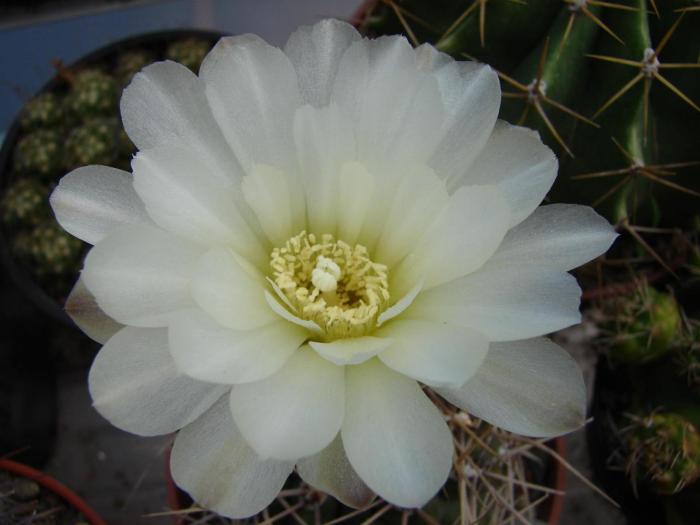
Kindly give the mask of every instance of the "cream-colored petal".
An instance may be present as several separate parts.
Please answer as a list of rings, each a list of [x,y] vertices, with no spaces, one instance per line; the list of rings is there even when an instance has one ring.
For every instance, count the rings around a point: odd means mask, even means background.
[[[566,271],[581,265],[603,253],[608,249],[617,236],[613,226],[590,207],[566,204],[552,204],[539,207],[526,219],[508,232],[502,243],[487,264],[491,267],[507,267],[516,272],[524,265]]]
[[[264,233],[274,246],[280,246],[290,238],[303,230],[306,223],[305,205],[306,200],[300,183],[295,176],[269,165],[257,164],[251,168],[251,173],[244,178],[241,187],[245,200],[253,211]]]
[[[361,36],[354,27],[343,21],[331,19],[324,19],[311,26],[303,26],[294,31],[283,49],[296,69],[299,85],[299,89],[303,102],[317,107],[321,107],[328,104],[332,87],[342,55],[353,42],[360,40]]]
[[[365,223],[372,204],[376,189],[376,178],[367,169],[364,165],[358,162],[346,162],[341,166],[339,176],[339,198],[336,211],[338,238],[351,245],[356,243]]]
[[[501,190],[496,186],[470,186],[461,188],[451,196],[447,205],[412,251],[393,274],[393,285],[397,290],[404,291],[410,289],[419,281],[423,281],[425,290],[450,281],[475,271],[488,260],[500,244],[508,229],[509,223],[509,215],[508,206]]]
[[[307,331],[283,320],[277,320],[269,324],[247,330],[235,330],[221,326],[199,309],[185,310],[174,316],[169,328],[170,351],[180,371],[198,380],[222,384],[234,384],[258,381],[277,372],[307,337]]]
[[[499,79],[495,71],[488,66],[474,62],[448,62],[442,54],[434,63],[436,67],[434,72],[446,112],[441,131],[438,136],[441,140],[435,149],[428,163],[438,174],[448,182],[458,179],[466,173],[487,142],[492,131],[499,111],[501,95]],[[478,184],[490,184],[493,182],[481,182]]]
[[[135,326],[150,327],[166,326],[170,315],[177,311],[192,306],[189,290],[190,278],[200,251],[198,246],[151,226],[138,225],[124,227],[112,233],[95,245],[87,255],[81,277],[86,286],[96,299],[99,306],[108,316],[123,324]]]
[[[369,170],[378,177],[388,165],[403,168],[425,163],[432,154],[440,137],[443,120],[444,108],[435,76],[418,68],[414,50],[404,37],[389,36],[371,40],[360,40],[350,45],[339,63],[330,102],[338,103],[348,114],[355,130],[358,143],[358,160],[366,164]]]
[[[97,355],[90,370],[88,382],[93,404],[97,411],[114,425],[126,431],[145,436],[168,434],[183,427],[198,417],[228,390],[226,386],[214,385],[194,380],[178,371],[168,350],[167,330],[163,329],[150,329],[126,327],[110,338]]]
[[[516,273],[512,268],[489,268],[487,264],[479,271],[420,294],[402,317],[428,319],[455,324],[472,328],[484,334],[491,341],[510,341],[534,337],[552,332],[580,322],[579,306],[581,291],[575,279],[569,274],[525,267],[520,268]]]
[[[123,93],[120,106],[123,123],[126,131],[131,139],[141,151],[168,144],[194,149],[203,158],[209,159],[210,163],[216,167],[216,174],[224,179],[238,179],[241,175],[241,169],[215,120],[205,95],[205,87],[203,82],[185,66],[171,61],[165,61],[149,65],[136,75]]]
[[[342,428],[342,439],[348,459],[355,470],[368,487],[389,502],[402,507],[420,507],[432,498],[445,482],[451,469],[453,450],[452,436],[441,413],[425,395],[416,381],[390,370],[376,358],[359,365],[346,367],[346,382],[347,386],[345,418]]]
[[[308,347],[303,347],[295,352],[283,368],[275,374],[259,382],[237,385],[232,389],[230,403],[234,420],[242,435],[260,457],[284,460],[294,460],[315,454],[330,444],[339,431],[344,412],[344,378],[343,367],[339,367],[320,357]]]
[[[434,387],[443,386],[460,387],[475,374],[483,362],[489,347],[489,342],[483,335],[471,329],[439,322],[411,319],[392,321],[380,329],[376,335],[393,339],[393,343],[390,347],[378,354],[379,359],[386,365],[394,370]]]
[[[86,166],[74,170],[62,178],[50,198],[50,203],[59,224],[68,232],[82,240],[94,245],[114,230],[125,225],[150,222],[143,205],[133,187],[133,178],[128,172],[105,166]]]
[[[384,337],[379,337],[366,336],[346,339],[341,339],[326,343],[310,341],[309,346],[315,350],[319,355],[337,365],[353,365],[362,363],[373,357],[387,348],[392,345],[392,339]]]
[[[145,204],[148,213],[157,225],[175,234],[204,245],[222,245],[231,246],[242,255],[263,264],[267,262],[268,255],[238,210],[246,204],[240,197],[240,189],[230,181],[225,181],[212,175],[213,170],[206,159],[200,158],[184,148],[168,145],[139,153],[132,162],[134,173],[134,187]]]
[[[396,187],[392,188],[392,193],[390,210],[382,227],[382,232],[377,244],[375,258],[391,268],[409,253],[425,233],[438,215],[446,208],[450,199],[443,181],[428,166],[416,166],[413,171],[405,174]]]
[[[498,184],[503,190],[510,209],[510,226],[516,225],[527,217],[543,200],[556,178],[558,164],[555,154],[543,144],[537,132],[526,128],[514,126],[499,120],[485,146],[468,169],[462,172],[461,176],[453,178],[448,185],[453,190],[463,185],[482,184]]]
[[[85,285],[81,278],[79,279],[74,286],[66,300],[64,307],[68,315],[83,332],[95,341],[104,344],[115,334],[125,326],[111,318],[100,309],[95,298]]]
[[[438,389],[439,393],[449,401],[474,415],[506,430],[523,435],[541,437],[554,437],[574,430],[584,425],[586,396],[582,374],[576,362],[560,347],[546,339],[532,339],[505,343],[493,344],[482,366],[474,377],[459,389]]]
[[[213,248],[199,259],[194,269],[190,289],[195,302],[207,313],[222,325],[235,330],[248,330],[273,322],[277,317],[269,307],[263,295],[267,285],[263,278],[247,267],[229,251],[223,248]]]
[[[279,49],[269,45],[257,36],[250,34],[222,38],[207,56],[201,65],[200,76],[206,87],[206,95],[216,120],[234,153],[248,174],[254,164],[269,164],[287,170],[294,157],[294,148],[291,131],[294,111],[301,104],[296,73],[287,56]]]
[[[251,449],[239,432],[231,416],[228,404],[228,396],[224,396],[210,410],[178,433],[170,457],[171,474],[177,485],[188,493],[198,505],[233,519],[247,518],[261,511],[269,505],[279,493],[293,468],[293,462],[283,462],[269,459],[264,461]]]
[[[304,458],[297,462],[296,469],[300,477],[307,483],[315,488],[331,495],[347,506],[355,508],[361,508],[369,504],[374,497],[374,493],[370,490],[354,470],[346,455],[340,434],[338,434],[332,443],[320,452],[312,456]]]

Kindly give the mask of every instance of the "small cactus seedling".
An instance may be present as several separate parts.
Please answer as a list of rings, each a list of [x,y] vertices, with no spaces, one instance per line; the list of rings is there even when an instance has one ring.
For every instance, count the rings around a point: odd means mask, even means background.
[[[17,173],[30,176],[35,176],[46,182],[53,180],[61,171],[63,152],[61,135],[53,129],[38,129],[24,136],[18,143],[14,153],[14,168]]]
[[[69,76],[70,90],[66,100],[66,104],[69,111],[80,120],[99,115],[114,115],[117,109],[118,99],[118,92],[117,85],[113,77],[97,69],[87,69]]]
[[[196,38],[188,38],[176,41],[169,45],[166,51],[166,59],[174,61],[186,66],[196,74],[204,58],[211,48],[211,42]]]
[[[48,216],[46,205],[48,197],[48,188],[37,180],[32,178],[24,178],[17,181],[8,188],[2,198],[0,205],[0,209],[2,222],[12,227],[18,227],[35,226],[42,220]]]
[[[674,413],[653,412],[647,415],[628,415],[632,423],[623,432],[625,446],[628,450],[626,470],[633,482],[641,482],[647,484],[656,492],[662,494],[675,494],[700,477],[700,436],[694,425],[682,416]]]
[[[23,130],[29,131],[34,129],[51,128],[56,128],[62,125],[65,114],[63,103],[60,97],[53,93],[48,92],[40,95],[29,101],[24,107],[20,116],[20,125]]]
[[[667,293],[658,291],[648,285],[644,284],[639,286],[633,295],[616,298],[608,302],[606,315],[607,321],[602,327],[604,345],[608,348],[609,355],[612,360],[619,363],[642,364],[655,360],[671,351],[676,343],[681,321],[680,313],[674,297]]]
[[[118,121],[114,118],[94,118],[72,130],[66,138],[64,158],[64,168],[68,171],[81,166],[95,164],[110,165],[115,159],[119,153],[118,144]]]
[[[40,278],[64,276],[79,263],[82,252],[83,245],[81,241],[67,233],[57,224],[53,221],[45,221],[27,232],[22,232],[15,238],[14,253],[28,264],[32,269],[34,274]]]

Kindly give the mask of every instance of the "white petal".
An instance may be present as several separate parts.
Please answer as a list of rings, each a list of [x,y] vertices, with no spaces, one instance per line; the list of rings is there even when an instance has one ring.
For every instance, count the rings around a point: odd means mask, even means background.
[[[133,180],[131,174],[117,169],[105,166],[86,166],[74,170],[62,178],[49,199],[57,220],[63,229],[82,240],[91,244],[97,243],[112,231],[121,226],[149,221],[143,205],[133,187]]]
[[[496,125],[492,135],[475,161],[461,176],[451,181],[451,189],[466,184],[498,184],[503,189],[511,211],[511,226],[516,225],[527,217],[543,200],[556,178],[558,163],[554,153],[542,143],[538,133],[532,130],[511,125],[500,120]]]
[[[423,285],[422,281],[420,281],[409,291],[395,303],[379,315],[377,319],[377,326],[380,326],[384,323],[398,316],[410,306],[421,291],[422,291]]]
[[[245,35],[222,38],[207,56],[201,66],[200,75],[206,86],[206,95],[215,117],[233,151],[245,170],[249,172],[253,164],[260,163],[268,164],[287,169],[293,156],[293,144],[291,140],[292,115],[301,102],[298,90],[296,72],[286,55],[279,49],[271,46],[255,35]]]
[[[294,31],[283,49],[296,69],[299,84],[299,88],[303,102],[319,107],[328,104],[332,87],[342,55],[351,44],[361,38],[356,29],[348,23],[332,19],[325,19],[311,26],[303,26]]]
[[[345,339],[341,339],[327,343],[310,341],[309,344],[319,355],[337,365],[353,365],[361,363],[371,358],[390,346],[392,343],[392,338],[365,336],[355,338]]]
[[[146,206],[148,213],[159,226],[175,234],[201,244],[224,244],[232,246],[238,253],[255,260],[266,261],[267,255],[237,209],[241,204],[238,190],[234,186],[212,175],[212,170],[206,161],[179,147],[165,146],[139,153],[132,162],[134,173],[134,187]]]
[[[330,444],[340,429],[344,411],[344,369],[320,357],[307,346],[296,351],[283,368],[273,376],[255,383],[236,385],[231,392],[231,410],[235,421],[242,435],[260,457],[293,460],[315,454]]]
[[[560,435],[579,428],[584,424],[586,395],[582,374],[576,362],[561,348],[546,339],[533,339],[507,343],[493,344],[484,363],[475,376],[460,389],[438,389],[439,393],[449,401],[474,415],[509,431],[527,436],[548,437]]]
[[[499,111],[501,94],[498,76],[490,67],[472,62],[456,62],[448,63],[443,60],[437,60],[435,73],[446,112],[446,117],[440,134],[441,140],[428,163],[441,177],[450,182],[463,176],[486,143],[493,128]],[[490,180],[480,184],[493,184]]]
[[[314,322],[302,319],[283,306],[266,290],[264,293],[264,297],[266,302],[272,311],[281,318],[302,327],[315,334],[319,335],[323,333],[318,325]],[[288,301],[279,288],[275,287],[275,290],[279,296],[286,304]]]
[[[353,132],[346,114],[334,103],[322,108],[316,108],[310,105],[303,106],[296,111],[294,117],[294,138],[299,166],[305,190],[307,206],[307,216],[310,230],[318,234],[330,233],[335,234],[337,222],[337,209],[340,197],[339,192],[339,176],[342,164],[346,161],[355,160],[356,150]]]
[[[223,327],[197,308],[183,311],[174,317],[169,327],[170,350],[179,369],[184,373],[199,380],[222,384],[234,384],[258,381],[278,371],[307,337],[307,332],[301,328],[282,320],[250,330],[240,331]]]
[[[217,169],[216,173],[223,178],[236,178],[240,176],[240,168],[213,116],[205,95],[204,83],[186,67],[170,61],[149,65],[136,75],[130,84],[124,91],[121,101],[121,113],[125,129],[131,139],[140,150],[150,149],[166,144],[175,144],[194,149],[204,158],[208,158]]]
[[[566,204],[553,204],[539,207],[524,221],[509,231],[502,243],[489,261],[489,266],[509,266],[512,271],[517,271],[524,264],[566,271],[581,265],[603,253],[608,249],[617,236],[613,227],[590,207]]]
[[[106,237],[88,252],[81,278],[89,290],[95,297],[99,306],[107,315],[124,324],[136,326],[151,327],[166,326],[169,315],[192,304],[188,283],[200,250],[196,246],[154,227],[146,226],[132,226],[120,229]]]
[[[296,178],[271,165],[257,164],[251,168],[251,173],[244,178],[241,187],[245,200],[252,209],[265,234],[273,245],[279,246],[291,237],[304,229],[306,220],[305,211],[305,198],[299,182]]]
[[[430,319],[470,327],[484,334],[491,341],[509,341],[534,337],[555,331],[580,322],[579,304],[581,291],[575,279],[569,274],[525,267],[516,272],[509,268],[505,271],[496,267],[492,272],[487,265],[479,271],[454,281],[420,294],[409,309],[404,313],[405,317]]]
[[[357,474],[348,460],[345,452],[340,434],[338,434],[332,443],[316,455],[305,458],[297,462],[296,470],[300,477],[307,483],[317,489],[330,494],[344,504],[354,508],[361,508],[369,504],[374,497],[374,493],[369,489]]]
[[[355,470],[368,487],[390,503],[404,507],[420,507],[435,495],[446,480],[451,468],[453,451],[452,436],[440,412],[422,391],[417,382],[390,370],[375,358],[361,365],[346,367],[347,390],[345,419],[342,428],[342,438],[347,456]]]
[[[488,340],[481,334],[472,329],[431,321],[404,319],[389,323],[378,331],[376,335],[392,338],[394,343],[377,356],[386,365],[396,371],[409,376],[431,386],[446,386],[459,387],[475,374],[486,356],[489,346]]]
[[[269,505],[279,493],[293,468],[293,462],[282,462],[274,460],[261,460],[247,444],[238,431],[232,419],[228,405],[228,397],[225,396],[200,418],[186,427],[177,434],[170,458],[171,471],[176,484],[189,493],[199,505],[227,517],[237,519],[249,517],[261,511]]]
[[[391,267],[406,256],[434,221],[436,216],[440,214],[446,207],[450,199],[443,181],[428,166],[416,166],[412,171],[405,174],[401,179],[397,187],[392,188],[392,201],[390,210],[382,227],[382,233],[377,243],[376,254],[376,259]]]
[[[358,143],[358,160],[367,164],[369,171],[379,175],[387,165],[405,167],[425,163],[433,152],[440,137],[444,111],[443,104],[435,76],[418,68],[414,50],[404,37],[386,36],[373,40],[362,40],[352,43],[341,59],[335,79],[331,101],[337,103],[349,114],[355,130]]]
[[[115,335],[104,345],[93,362],[89,376],[89,387],[95,409],[114,425],[126,431],[145,436],[167,434],[183,427],[198,417],[226,392],[228,388],[198,381],[178,372],[168,350],[167,330],[163,329],[150,329],[126,327]]]
[[[347,162],[341,166],[339,176],[339,193],[340,197],[336,211],[338,226],[338,238],[351,245],[355,244],[366,220],[376,188],[376,178],[368,171],[364,165],[358,162]]]
[[[485,263],[499,246],[508,229],[509,221],[508,207],[501,190],[496,186],[471,186],[459,188],[450,198],[448,204],[429,229],[422,240],[414,247],[414,251],[403,261],[394,276],[394,285],[400,290],[406,290],[414,286],[416,282],[423,280],[425,290],[473,272]]]
[[[278,318],[266,303],[263,293],[266,288],[264,279],[225,248],[213,248],[200,258],[193,273],[191,288],[192,295],[197,304],[221,325],[237,330],[247,330],[271,323]]]
[[[94,297],[87,288],[80,278],[74,286],[67,299],[64,307],[68,315],[83,332],[95,341],[103,344],[116,333],[125,326],[117,322],[105,314],[99,307]]]

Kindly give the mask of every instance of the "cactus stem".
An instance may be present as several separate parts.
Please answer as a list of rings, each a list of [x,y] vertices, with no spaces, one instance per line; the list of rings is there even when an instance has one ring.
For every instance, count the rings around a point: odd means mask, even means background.
[[[406,32],[413,45],[417,47],[420,44],[414,33],[412,29],[404,17],[402,12],[393,0],[384,0],[384,2],[388,4],[396,15],[402,26]]]
[[[692,107],[697,111],[700,112],[700,108],[686,95],[678,88],[674,85],[667,79],[657,72],[652,75],[663,84],[670,90],[680,98]]]
[[[630,224],[628,218],[624,218],[621,222],[621,227],[627,231],[642,247],[650,255],[666,270],[672,275],[677,278],[676,274],[657,252],[650,246],[638,232],[635,226]]]
[[[437,46],[440,47],[440,41],[444,40],[448,36],[476,9],[479,4],[479,0],[475,0],[460,16],[456,18],[454,22],[445,30],[438,40]]]
[[[590,205],[595,208],[601,204],[623,187],[632,179],[633,175],[629,174],[621,180],[608,190]]]
[[[608,2],[595,0],[588,0],[588,4],[596,6],[605,7],[613,9],[625,10],[630,11],[637,12],[639,9],[635,7],[622,4]]]

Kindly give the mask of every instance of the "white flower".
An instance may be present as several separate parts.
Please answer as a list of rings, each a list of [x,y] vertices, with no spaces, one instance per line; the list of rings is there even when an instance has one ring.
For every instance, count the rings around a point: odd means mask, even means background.
[[[421,506],[439,490],[450,472],[453,445],[447,425],[418,382],[423,383],[468,412],[508,430],[526,435],[555,436],[579,427],[584,419],[584,388],[580,372],[565,351],[540,336],[579,322],[579,286],[567,271],[604,252],[616,236],[611,226],[588,207],[555,204],[537,208],[556,177],[557,161],[535,132],[496,121],[500,100],[499,79],[490,68],[470,62],[460,63],[424,44],[415,50],[401,37],[364,40],[351,26],[331,19],[296,31],[282,51],[251,35],[223,38],[205,59],[199,77],[172,61],[154,64],[135,77],[121,101],[125,129],[140,151],[133,161],[133,175],[99,165],[79,169],[65,176],[50,199],[63,228],[93,245],[68,306],[86,332],[105,343],[93,365],[88,383],[97,410],[119,428],[145,436],[178,431],[171,459],[174,479],[202,505],[234,518],[259,512],[274,498],[295,466],[303,479],[350,505],[363,505],[375,492],[393,504],[408,507]]]

